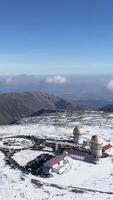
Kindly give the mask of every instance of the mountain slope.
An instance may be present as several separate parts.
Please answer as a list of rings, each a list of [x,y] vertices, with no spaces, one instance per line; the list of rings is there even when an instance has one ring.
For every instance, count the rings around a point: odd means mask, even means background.
[[[108,112],[113,112],[113,105],[109,104],[110,105],[107,105],[103,107],[102,106],[99,110],[101,111]]]
[[[107,101],[103,100],[99,100],[93,99],[95,100],[91,100],[85,99],[87,100],[78,100],[72,101],[73,105],[76,104],[74,105],[78,106],[88,109],[98,109],[105,106],[105,105],[110,104],[110,101],[105,100]]]
[[[50,95],[46,93],[36,92],[24,92],[20,93],[12,93],[0,94],[0,124],[8,124],[12,122],[13,121],[18,120],[23,117],[25,117],[44,108],[55,109],[63,109],[70,110],[75,108],[72,104],[59,97],[53,96],[55,95]]]

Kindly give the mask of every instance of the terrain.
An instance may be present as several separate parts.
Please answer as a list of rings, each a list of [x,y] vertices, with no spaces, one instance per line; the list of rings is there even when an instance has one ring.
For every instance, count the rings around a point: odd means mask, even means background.
[[[99,110],[102,111],[107,112],[110,113],[108,112],[112,113],[113,112],[113,104],[111,105],[112,104],[107,104],[109,105],[106,105],[100,108]]]
[[[95,99],[91,100],[85,99],[87,100],[76,100],[71,102],[78,107],[78,106],[82,108],[89,109],[91,110],[94,109],[96,110],[102,108],[100,107],[104,108],[104,106],[109,105],[107,104],[112,103],[112,101],[110,102],[106,100],[107,101],[101,100],[95,100],[97,99],[93,100]]]
[[[22,74],[24,75],[12,76],[0,76],[0,92],[4,93],[13,92],[36,91],[47,92],[52,94],[57,95],[69,101],[73,102],[75,106],[84,106],[87,108],[93,109],[97,108],[102,107],[108,104],[113,104],[113,92],[112,82],[113,76],[111,75],[59,75],[29,75]]]
[[[7,124],[20,119],[34,113],[39,111],[40,110],[45,108],[52,109],[62,109],[71,110],[75,108],[72,104],[65,100],[57,96],[42,92],[22,92],[18,93],[8,93],[0,94],[0,125]]]
[[[1,148],[0,157],[0,199],[3,200],[14,200],[12,199],[21,200],[37,200],[35,199],[44,200],[60,200],[58,199],[75,200],[73,199],[81,200],[85,199],[90,200],[100,200],[98,199],[107,200],[113,200],[113,194],[112,190],[113,186],[113,149],[109,153],[109,157],[102,158],[100,163],[97,165],[69,158],[70,167],[65,174],[57,175],[57,174],[50,178],[43,178],[30,174],[26,174],[22,172],[18,168],[11,165],[6,162],[6,155]],[[101,111],[85,111],[81,112],[69,112],[49,113],[42,116],[37,116],[25,118],[21,120],[18,125],[12,125],[0,126],[0,145],[2,149],[2,140],[9,138],[11,144],[9,145],[5,141],[5,149],[13,148],[15,150],[12,155],[14,160],[21,166],[23,166],[35,158],[42,153],[42,150],[33,150],[33,138],[37,138],[48,139],[64,139],[64,140],[73,138],[73,129],[76,125],[80,126],[83,133],[84,140],[90,141],[91,136],[95,134],[99,134],[103,139],[104,144],[110,142],[113,146],[113,114],[100,112]],[[11,137],[15,137],[15,139],[11,142]],[[48,152],[48,150],[46,149],[43,151]],[[27,137],[28,139],[24,139]]]

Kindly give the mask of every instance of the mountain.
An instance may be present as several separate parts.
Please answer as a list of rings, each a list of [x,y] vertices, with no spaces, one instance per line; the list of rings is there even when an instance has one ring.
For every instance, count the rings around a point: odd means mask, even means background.
[[[113,77],[112,75],[65,75],[61,76],[61,75],[57,76],[51,75],[30,75],[22,74],[24,75],[10,76],[0,76],[0,92],[4,93],[13,92],[35,91],[39,91],[44,92],[51,93],[59,96],[70,101],[73,100],[93,100],[107,101],[109,100],[109,103],[101,105],[99,106],[101,107],[108,104],[111,104],[110,101],[112,101],[113,97],[112,87],[111,89],[108,87],[110,82],[112,81]],[[85,105],[87,102],[85,103],[84,101]],[[94,105],[93,101],[91,104],[93,103]],[[63,80],[64,82],[61,81]],[[97,103],[99,102],[94,102]]]
[[[98,109],[105,106],[106,105],[112,102],[105,100],[107,101],[103,100],[100,100],[102,99],[98,100],[94,99],[94,100],[87,99],[85,100],[78,100],[72,101],[73,105],[76,105],[78,108],[78,106],[82,107],[86,109]]]
[[[72,104],[61,98],[57,96],[51,95],[47,93],[37,92],[23,92],[19,93],[10,93],[0,94],[0,125],[4,124],[8,124],[12,122],[13,121],[18,120],[23,117],[25,117],[39,111],[40,110],[44,108],[51,109],[60,109],[71,110],[75,108]]]
[[[61,175],[55,173],[49,178],[44,177],[40,179],[39,173],[40,175],[41,166],[52,153],[52,145],[55,141],[59,142],[61,149],[65,149],[67,144],[71,143],[73,135],[73,130],[78,123],[80,128],[85,134],[82,136],[86,146],[80,147],[80,155],[84,153],[85,156],[85,147],[86,147],[88,153],[90,149],[90,140],[93,134],[99,134],[103,141],[103,145],[113,145],[113,125],[112,120],[109,114],[104,115],[99,112],[89,112],[80,114],[80,113],[69,112],[49,115],[44,115],[42,121],[42,117],[34,117],[29,122],[30,118],[25,120],[21,120],[19,127],[14,125],[8,126],[0,126],[0,149],[1,147],[0,156],[0,200],[48,200],[73,200],[71,199],[81,200],[85,199],[90,200],[113,200],[113,148],[109,149],[106,153],[104,153],[98,164],[88,163],[79,157],[67,156],[67,162],[63,166]],[[33,166],[37,175],[32,175],[33,171]],[[32,164],[32,168],[30,169],[31,166],[27,164]],[[58,166],[62,167],[62,164]]]
[[[113,105],[111,104],[109,104],[105,106],[100,108],[99,110],[101,111],[108,112],[113,112]]]

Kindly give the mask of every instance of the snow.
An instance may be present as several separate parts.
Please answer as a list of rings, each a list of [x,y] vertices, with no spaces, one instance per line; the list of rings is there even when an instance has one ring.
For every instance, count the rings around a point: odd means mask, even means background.
[[[28,150],[25,150],[18,152],[14,154],[13,159],[22,166],[24,166],[29,162],[32,160],[33,160],[37,157],[44,153],[44,151],[35,151],[27,149]]]
[[[69,162],[71,165],[71,170],[66,173],[62,174],[61,176],[57,175],[47,180],[43,180],[44,182],[46,181],[50,183],[55,183],[59,185],[77,187],[75,186],[82,187],[80,186],[85,187],[87,183],[87,187],[92,189],[104,191],[112,191],[113,185],[112,183],[111,185],[111,181],[113,181],[113,177],[109,175],[113,173],[113,167],[110,159],[108,158],[103,159],[100,164],[96,165],[89,163],[85,163],[78,160],[74,160],[70,158],[69,161]],[[103,182],[103,180],[108,182],[108,178],[112,180],[106,185],[105,186],[105,182]],[[93,186],[91,185],[94,183],[95,183]],[[65,179],[65,183],[64,181]]]
[[[14,150],[19,149],[20,149],[32,147],[34,143],[31,141],[27,139],[20,138],[16,138],[10,137],[12,138],[7,137],[2,139],[1,139],[0,143],[0,147],[5,148],[12,149],[16,149]]]
[[[43,178],[34,176],[29,174],[29,175],[22,174],[19,170],[15,169],[11,169],[5,162],[5,158],[4,154],[0,151],[0,200],[48,200],[60,200],[58,199],[65,200],[81,200],[85,199],[90,200],[113,200],[113,195],[105,192],[112,192],[113,184],[113,149],[111,149],[109,153],[110,157],[102,158],[98,165],[91,164],[69,158],[70,168],[66,173],[59,175],[57,174],[50,178],[45,179]],[[84,140],[90,140],[91,136],[97,134],[101,135],[105,143],[110,142],[113,146],[113,115],[109,114],[104,114],[101,112],[85,112],[80,115],[74,114],[66,114],[50,115],[41,117],[29,118],[22,121],[20,125],[0,126],[0,138],[19,135],[34,135],[35,137],[46,138],[72,138],[72,134],[74,126],[78,124],[82,129],[84,133]],[[14,154],[13,158],[22,166],[26,165],[26,163],[40,155],[44,151],[35,151],[28,149],[22,150]],[[77,187],[95,190],[95,191],[87,191],[83,193],[73,192],[71,191],[73,187]],[[32,183],[32,178],[39,181],[44,184],[40,187],[39,187]],[[62,188],[52,187],[51,184],[56,184]],[[97,190],[101,191],[106,193],[95,192]],[[48,151],[52,149],[44,149]],[[1,145],[2,139],[0,142],[0,147]]]

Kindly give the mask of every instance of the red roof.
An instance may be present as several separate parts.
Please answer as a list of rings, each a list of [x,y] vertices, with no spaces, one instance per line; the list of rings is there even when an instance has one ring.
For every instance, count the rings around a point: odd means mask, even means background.
[[[81,150],[73,148],[69,148],[71,149],[67,149],[65,150],[69,153],[68,154],[78,155],[83,156],[87,156],[88,154],[88,152],[86,151]]]
[[[44,164],[44,165],[51,166],[52,166],[59,163],[60,161],[64,160],[65,156],[66,158],[68,154],[68,152],[64,151],[63,154],[59,155],[56,156],[51,159]]]
[[[108,145],[103,146],[102,151],[104,152],[111,148],[113,146],[110,144],[106,144]]]
[[[99,158],[97,157],[93,157],[95,156],[91,155],[86,151],[87,152],[83,151],[80,151],[76,149],[74,149],[70,148],[72,149],[67,149],[68,153],[74,155],[83,157],[83,160],[89,162],[95,162],[99,160]]]

